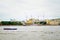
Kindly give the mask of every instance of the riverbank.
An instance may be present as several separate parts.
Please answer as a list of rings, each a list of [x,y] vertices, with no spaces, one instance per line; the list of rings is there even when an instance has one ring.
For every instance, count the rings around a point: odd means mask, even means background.
[[[0,25],[1,26],[60,26],[60,25]]]

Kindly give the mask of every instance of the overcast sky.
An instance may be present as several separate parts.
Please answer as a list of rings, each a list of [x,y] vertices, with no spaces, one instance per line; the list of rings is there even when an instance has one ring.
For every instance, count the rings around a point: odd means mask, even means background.
[[[25,20],[27,18],[32,18],[30,17],[37,18],[38,18],[39,15],[39,19],[45,19],[58,18],[60,17],[60,0],[0,0],[0,19],[3,20],[9,20],[15,18],[17,20]],[[44,16],[44,17],[43,18],[43,16]]]

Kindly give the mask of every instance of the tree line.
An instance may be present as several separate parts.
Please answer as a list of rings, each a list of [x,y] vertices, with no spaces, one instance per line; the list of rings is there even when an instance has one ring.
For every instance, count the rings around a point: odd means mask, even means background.
[[[20,22],[16,22],[12,21],[13,22],[9,21],[3,21],[1,22],[0,23],[2,25],[24,25]]]

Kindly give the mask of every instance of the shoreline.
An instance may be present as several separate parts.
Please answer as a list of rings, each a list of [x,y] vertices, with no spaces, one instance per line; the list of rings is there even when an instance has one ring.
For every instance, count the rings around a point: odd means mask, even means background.
[[[1,26],[60,26],[60,25],[0,25]]]

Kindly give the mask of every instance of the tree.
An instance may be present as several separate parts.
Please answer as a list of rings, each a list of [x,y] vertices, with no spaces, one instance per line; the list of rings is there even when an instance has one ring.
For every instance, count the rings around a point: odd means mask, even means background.
[[[41,21],[40,24],[44,25],[48,24],[44,21]]]

